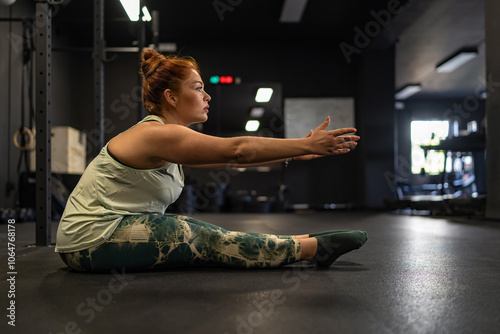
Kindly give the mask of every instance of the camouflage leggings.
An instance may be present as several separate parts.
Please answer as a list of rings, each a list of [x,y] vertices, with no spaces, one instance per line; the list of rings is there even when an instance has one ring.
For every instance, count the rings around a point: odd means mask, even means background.
[[[91,272],[125,268],[129,270],[162,269],[167,268],[210,265],[237,268],[267,268],[283,266],[300,260],[301,250],[300,243],[291,237],[257,233],[233,232],[189,217],[170,214],[161,215],[154,214],[125,216],[109,239],[101,245],[77,252],[60,254],[64,262],[71,268],[78,271],[87,271]]]

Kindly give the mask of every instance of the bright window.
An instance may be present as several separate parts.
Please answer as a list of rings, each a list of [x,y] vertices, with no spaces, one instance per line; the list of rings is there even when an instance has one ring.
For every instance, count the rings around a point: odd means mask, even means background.
[[[421,145],[434,146],[439,144],[441,140],[448,136],[449,128],[449,121],[411,121],[411,141],[412,149],[411,158],[412,174],[419,174],[423,168],[427,174],[436,175],[444,171],[445,156],[443,151],[429,150],[427,151],[427,155],[425,155],[424,150],[420,147]]]

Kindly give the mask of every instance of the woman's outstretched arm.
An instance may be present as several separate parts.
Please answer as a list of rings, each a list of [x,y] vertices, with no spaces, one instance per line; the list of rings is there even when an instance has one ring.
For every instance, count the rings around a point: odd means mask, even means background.
[[[164,125],[154,122],[133,128],[120,136],[120,145],[114,145],[113,150],[122,162],[133,161],[163,161],[176,163],[189,166],[207,166],[214,167],[218,165],[225,166],[229,163],[238,165],[261,164],[283,160],[288,158],[312,155],[328,155],[348,153],[360,137],[348,134],[356,132],[355,128],[346,128],[334,130],[326,130],[330,122],[329,117],[308,136],[298,139],[287,139],[245,136],[241,137],[223,138],[206,135],[195,131],[183,126],[170,124]]]
[[[152,152],[157,152],[157,156],[167,161],[188,165],[201,165],[217,163],[223,164],[232,162],[239,165],[268,163],[273,161],[313,154],[322,155],[329,155],[347,153],[351,147],[355,146],[359,136],[345,136],[346,134],[356,132],[355,128],[347,128],[335,130],[326,130],[330,123],[329,117],[308,136],[298,139],[287,139],[256,137],[242,136],[244,137],[222,138],[204,135],[185,127],[174,126],[176,128],[163,131],[157,143],[165,143],[157,146]]]
[[[301,161],[312,160],[318,158],[324,157],[324,155],[310,154],[306,155],[299,156],[265,162],[259,163],[250,163],[246,164],[238,163],[214,164],[198,165],[191,165],[187,167],[202,168],[243,168],[263,166],[276,163],[280,163],[296,161],[303,160]],[[334,154],[343,154],[347,153],[351,150],[350,149],[339,151]],[[310,130],[310,132],[303,138],[307,138],[311,136],[314,130]],[[356,136],[358,139],[360,138]]]

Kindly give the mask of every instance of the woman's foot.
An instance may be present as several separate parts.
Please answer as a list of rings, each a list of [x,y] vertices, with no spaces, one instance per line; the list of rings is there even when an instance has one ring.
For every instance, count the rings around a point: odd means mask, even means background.
[[[321,267],[329,267],[339,257],[353,250],[358,249],[367,241],[367,233],[363,231],[336,231],[335,233],[329,234],[323,234],[315,236],[317,240],[317,249],[314,256],[310,261]]]

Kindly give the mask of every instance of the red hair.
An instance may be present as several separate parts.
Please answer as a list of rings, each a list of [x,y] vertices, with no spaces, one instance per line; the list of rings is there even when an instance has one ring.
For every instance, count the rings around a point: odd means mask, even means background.
[[[182,83],[188,77],[192,69],[200,73],[198,65],[192,57],[184,57],[173,55],[165,56],[152,49],[147,49],[142,52],[141,74],[143,77],[143,103],[145,108],[151,114],[160,115],[165,102],[164,91],[169,89],[175,92],[180,91]]]

